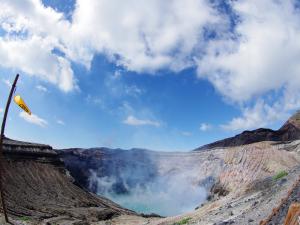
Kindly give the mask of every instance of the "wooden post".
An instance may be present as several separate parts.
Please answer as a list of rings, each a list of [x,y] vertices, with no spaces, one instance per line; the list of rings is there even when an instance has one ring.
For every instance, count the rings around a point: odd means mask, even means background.
[[[7,214],[6,206],[4,196],[4,189],[2,180],[3,176],[4,169],[3,150],[3,144],[4,134],[7,116],[8,114],[9,108],[14,91],[16,87],[16,84],[18,80],[19,76],[19,74],[17,74],[15,78],[14,82],[11,88],[9,96],[7,102],[4,114],[1,128],[0,145],[0,164],[1,162],[0,171],[0,190],[2,205],[3,210],[5,218],[5,220],[7,223],[9,222]]]

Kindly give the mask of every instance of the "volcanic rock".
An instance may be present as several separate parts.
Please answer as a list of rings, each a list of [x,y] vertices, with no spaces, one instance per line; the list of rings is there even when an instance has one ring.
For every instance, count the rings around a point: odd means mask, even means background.
[[[94,195],[82,189],[73,183],[73,179],[68,173],[58,155],[50,146],[38,144],[16,141],[5,138],[4,143],[3,175],[4,193],[9,215],[15,218],[26,216],[41,222],[46,219],[51,222],[54,219],[62,216],[69,221],[83,222],[104,220],[124,214],[134,215],[136,213],[122,208],[108,199]]]
[[[249,131],[245,131],[233,137],[228,138],[208,144],[198,148],[194,151],[216,148],[225,147],[231,147],[244,145],[264,141],[277,141],[286,142],[300,139],[300,111],[297,111],[279,130],[275,130],[264,128],[260,128],[255,130]]]

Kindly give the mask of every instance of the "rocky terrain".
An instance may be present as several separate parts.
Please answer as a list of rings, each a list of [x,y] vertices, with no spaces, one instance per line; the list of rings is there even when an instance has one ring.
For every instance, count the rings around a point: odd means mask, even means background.
[[[298,166],[300,162],[300,141],[295,141],[290,143],[262,142],[238,147],[220,148],[203,151],[187,153],[156,153],[156,174],[167,173],[177,173],[185,167],[188,167],[192,174],[196,174],[192,179],[199,185],[205,187],[208,193],[212,191],[208,197],[209,201],[204,202],[198,209],[189,213],[178,216],[150,221],[150,224],[173,224],[186,218],[191,218],[188,224],[223,224],[229,219],[231,224],[252,224],[247,220],[251,220],[255,224],[269,216],[273,208],[277,206],[282,198],[286,195],[287,191],[300,174],[300,170]],[[72,162],[77,161],[85,161],[83,155],[93,154],[87,150],[79,150],[70,150],[62,154],[73,155]],[[280,171],[288,171],[289,175],[282,180],[281,179],[274,181],[272,177]],[[113,219],[110,224],[123,224],[117,219],[124,218],[129,219],[125,216]],[[94,150],[99,154],[99,150]]]
[[[286,220],[288,212],[289,209],[292,203],[298,203],[299,205],[300,199],[300,176],[289,191],[286,197],[282,199],[281,203],[278,207],[273,209],[272,212],[272,214],[267,218],[260,223],[263,225],[283,224],[284,224]],[[296,221],[298,224],[299,219],[297,218],[296,217]],[[293,211],[290,216],[292,217]]]
[[[161,220],[158,224],[174,224],[187,218],[191,219],[187,224],[219,225],[230,224],[242,225],[251,224],[259,224],[259,222],[268,218],[271,214],[273,209],[279,206],[282,198],[285,198],[293,185],[298,179],[300,174],[299,159],[300,141],[295,141],[288,144],[278,144],[271,142],[264,142],[252,144],[246,146],[223,149],[229,152],[225,157],[225,162],[224,169],[219,176],[219,180],[212,189],[212,200],[205,203],[198,210],[175,217],[171,217]],[[278,172],[283,170],[288,171],[288,175],[278,179],[274,178]],[[232,150],[235,154],[238,149],[242,152],[232,161]],[[285,214],[280,214],[280,221],[284,220]],[[260,150],[264,151],[265,147],[266,152],[262,157]],[[254,161],[252,167],[250,160]],[[257,156],[251,155],[251,151]],[[277,225],[282,223],[273,223]]]
[[[277,131],[262,129],[243,133],[235,137],[211,144],[194,151],[182,153],[175,152],[171,153],[150,151],[142,149],[134,149],[128,150],[103,148],[52,150],[51,146],[5,140],[5,195],[8,200],[8,206],[11,218],[18,224],[67,224],[140,225],[144,224],[161,225],[195,224],[214,225],[234,224],[238,225],[255,224],[282,224],[289,206],[292,201],[299,201],[300,151],[299,128],[300,111],[292,117]],[[194,208],[184,207],[177,215],[164,218],[139,214],[124,208],[103,197],[98,197],[90,192],[111,197],[129,195],[136,189],[142,190],[142,196],[147,194],[152,187],[170,192],[173,201],[167,203],[170,209],[175,205],[185,205],[187,200],[193,203]],[[31,219],[25,223],[19,219],[27,215]],[[171,201],[167,197],[164,201]]]
[[[56,153],[50,146],[23,142],[5,139],[4,144],[4,161],[3,182],[5,190],[5,197],[9,214],[12,220],[27,220],[29,224],[86,224],[93,221],[106,220],[124,214],[135,215],[134,212],[124,209],[109,200],[102,197],[98,197],[88,192],[73,184],[73,178],[68,175],[68,171],[66,171],[63,163]]]
[[[118,202],[121,204],[126,197],[129,201],[129,196],[142,199],[137,204],[143,206],[143,202],[153,201],[153,204],[146,204],[145,207],[152,208],[148,205],[160,205],[161,209],[153,209],[141,210],[137,207],[134,207],[134,203],[126,202],[124,206],[131,207],[139,212],[156,213],[165,216],[181,213],[187,210],[192,210],[200,203],[205,200],[207,190],[209,190],[215,182],[216,177],[221,171],[223,164],[223,153],[220,151],[208,152],[170,153],[136,149],[128,150],[99,148],[97,149],[79,149],[59,150],[57,151],[65,163],[72,176],[76,178],[78,183],[84,188],[94,193],[106,196]],[[158,204],[160,195],[165,198],[167,202]],[[181,204],[182,206],[175,207],[167,206],[170,204]],[[190,194],[185,196],[177,196],[183,192],[188,192]]]
[[[199,206],[196,210],[177,216],[163,219],[142,221],[151,224],[174,224],[182,222],[189,224],[256,224],[269,217],[273,208],[278,206],[300,174],[299,166],[300,160],[300,143],[299,139],[300,113],[298,112],[292,117],[277,131],[266,129],[260,129],[250,132],[246,131],[235,137],[211,144],[194,151],[185,153],[166,153],[135,149],[127,151],[119,149],[114,150],[105,148],[91,149],[67,149],[59,152],[72,174],[82,186],[94,192],[99,191],[99,183],[91,183],[91,170],[97,178],[115,176],[121,178],[111,188],[114,193],[123,193],[130,192],[131,184],[145,184],[156,177],[174,174],[180,174],[184,171],[189,171],[196,187],[204,187],[208,195],[207,200],[201,203],[199,198]],[[136,181],[122,175],[124,170],[132,174],[136,171],[142,171],[140,176]],[[129,216],[122,216],[109,221],[113,224],[122,224],[120,217],[128,221]],[[282,171],[287,172],[287,176],[278,180],[273,177]],[[138,224],[143,224],[140,220]]]
[[[71,174],[83,188],[89,189],[90,191],[95,192],[100,188],[102,188],[91,182],[92,173],[100,178],[114,176],[117,180],[115,184],[111,187],[115,193],[128,193],[130,189],[138,185],[145,185],[158,177],[173,176],[177,176],[188,172],[187,176],[191,176],[195,185],[202,185],[211,188],[215,181],[214,179],[221,171],[223,164],[223,153],[220,151],[187,152],[189,153],[179,152],[172,152],[170,153],[136,149],[128,150],[100,148],[94,148],[92,149],[76,149],[58,150],[57,152],[63,160]]]

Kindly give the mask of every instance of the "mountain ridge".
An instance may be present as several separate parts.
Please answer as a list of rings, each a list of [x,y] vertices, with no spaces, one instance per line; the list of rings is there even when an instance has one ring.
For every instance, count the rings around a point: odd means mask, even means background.
[[[250,144],[263,141],[267,141],[286,142],[295,140],[300,139],[300,109],[295,114],[290,117],[283,125],[282,127],[277,130],[273,130],[268,128],[260,128],[250,131],[247,130],[243,132],[232,137],[227,138],[211,143],[202,146],[193,150],[194,151],[207,150],[215,148],[232,147]]]

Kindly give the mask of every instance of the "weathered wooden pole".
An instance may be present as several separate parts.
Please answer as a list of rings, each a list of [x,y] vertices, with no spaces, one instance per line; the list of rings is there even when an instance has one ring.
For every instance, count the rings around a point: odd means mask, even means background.
[[[16,88],[16,84],[18,80],[19,76],[19,74],[17,74],[14,81],[12,86],[10,92],[7,102],[3,117],[2,125],[1,127],[0,146],[0,164],[1,162],[0,171],[0,189],[2,205],[3,210],[5,218],[5,220],[7,223],[9,222],[7,214],[6,206],[4,196],[4,190],[3,183],[2,178],[3,180],[4,167],[3,150],[3,146],[4,134],[7,116],[8,114],[9,108],[13,94]]]

